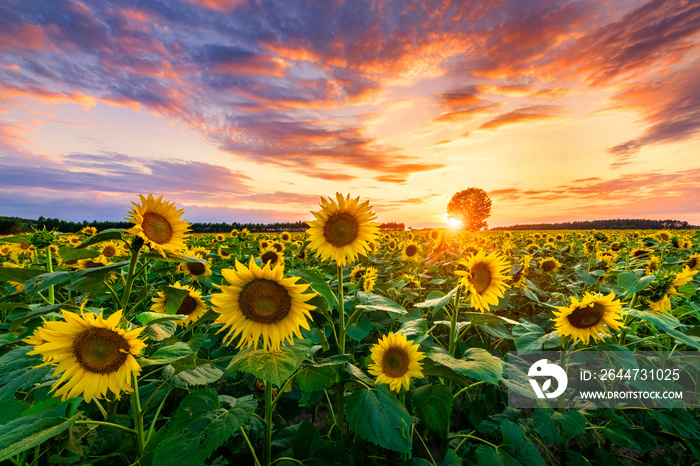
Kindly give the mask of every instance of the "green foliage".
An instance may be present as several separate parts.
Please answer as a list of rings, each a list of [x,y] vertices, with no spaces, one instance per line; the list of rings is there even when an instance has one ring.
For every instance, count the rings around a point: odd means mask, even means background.
[[[205,388],[191,393],[181,402],[170,422],[167,434],[163,440],[159,442],[154,454],[153,460],[154,464],[169,466],[200,466],[208,459],[213,452],[240,429],[250,418],[256,409],[257,403],[252,396],[237,399],[229,396],[219,396],[215,390],[209,388]],[[229,406],[228,410],[222,404]]]
[[[347,409],[346,413],[348,425],[352,431],[362,438],[390,450],[406,453],[410,452],[412,448],[412,443],[409,435],[411,423],[411,418],[405,408],[388,390],[385,385],[381,387],[355,391],[347,399]]]

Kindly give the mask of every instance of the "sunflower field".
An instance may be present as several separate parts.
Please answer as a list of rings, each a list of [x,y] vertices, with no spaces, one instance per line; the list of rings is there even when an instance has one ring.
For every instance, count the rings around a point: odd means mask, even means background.
[[[125,214],[134,227],[68,234],[44,230],[0,239],[0,463],[13,465],[76,464],[111,465],[396,465],[697,464],[700,460],[700,420],[696,409],[607,408],[603,409],[517,408],[509,406],[508,391],[518,387],[508,376],[509,352],[564,351],[615,351],[622,357],[645,351],[696,352],[695,366],[700,366],[700,303],[696,291],[700,261],[700,232],[688,230],[464,232],[442,230],[381,232],[370,203],[339,194],[321,200],[305,232],[189,234],[183,211],[161,197],[141,196]]]

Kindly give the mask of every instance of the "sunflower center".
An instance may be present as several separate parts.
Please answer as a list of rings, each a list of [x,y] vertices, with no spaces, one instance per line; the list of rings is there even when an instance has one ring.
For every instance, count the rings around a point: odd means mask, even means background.
[[[574,327],[582,329],[592,327],[599,323],[605,313],[605,308],[601,303],[596,303],[591,306],[577,308],[572,313],[567,316],[569,323]]]
[[[124,337],[115,331],[107,328],[91,328],[84,331],[78,335],[73,344],[73,352],[78,363],[86,370],[90,372],[102,374],[115,372],[123,366],[129,353],[130,347],[128,343]]]
[[[388,376],[394,378],[403,377],[409,369],[409,358],[405,351],[399,348],[389,348],[384,354],[382,361],[382,371]]]
[[[105,266],[105,264],[93,261],[88,259],[88,260],[85,261],[84,264],[85,269],[98,268]]]
[[[187,264],[186,262],[186,267],[190,274],[194,276],[199,276],[204,274],[206,270],[204,265],[200,263],[196,262],[188,262]]]
[[[549,272],[555,269],[556,265],[557,264],[553,261],[549,260],[545,261],[544,261],[542,265],[542,270],[545,272]]]
[[[258,323],[269,324],[274,324],[284,319],[289,313],[291,309],[291,298],[286,288],[275,281],[264,279],[255,279],[243,287],[239,296],[239,304],[241,311],[248,319]]]
[[[102,252],[103,255],[108,258],[114,256],[116,253],[117,252],[115,247],[111,245],[105,247]]]
[[[269,251],[262,255],[261,259],[263,264],[268,263],[268,261],[271,265],[275,265],[277,262],[279,257],[276,253],[272,251]]]
[[[636,257],[641,257],[649,254],[649,251],[643,250],[635,250],[633,256]]]
[[[406,248],[405,253],[409,258],[417,254],[417,247],[414,245],[410,245]]]
[[[173,236],[172,227],[166,218],[154,212],[148,212],[143,215],[142,229],[149,240],[158,244],[165,244],[169,242]]]
[[[697,267],[698,263],[698,257],[693,257],[688,260],[687,260],[685,265],[691,269],[692,270],[693,270]]]
[[[347,213],[338,213],[327,220],[324,226],[324,237],[329,243],[336,247],[340,247],[348,245],[354,242],[358,236],[359,228],[359,224],[356,218]]]
[[[197,303],[195,299],[191,296],[187,295],[183,300],[181,304],[175,314],[184,315],[188,315],[195,311],[197,307]]]
[[[478,263],[473,266],[471,270],[471,282],[478,293],[481,294],[485,292],[488,288],[491,283],[491,272],[487,264],[482,263]]]

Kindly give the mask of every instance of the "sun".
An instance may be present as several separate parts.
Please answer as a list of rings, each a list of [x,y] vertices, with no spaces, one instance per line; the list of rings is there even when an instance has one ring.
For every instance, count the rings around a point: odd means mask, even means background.
[[[458,229],[462,227],[462,222],[458,219],[455,218],[451,218],[446,215],[445,216],[445,221],[450,229]]]

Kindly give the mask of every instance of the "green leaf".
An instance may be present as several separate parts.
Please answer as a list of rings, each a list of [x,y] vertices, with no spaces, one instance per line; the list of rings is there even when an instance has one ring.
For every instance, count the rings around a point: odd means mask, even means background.
[[[441,348],[427,348],[425,352],[426,356],[435,362],[443,365],[451,369],[458,374],[491,383],[497,384],[502,377],[503,371],[502,362],[500,359],[493,356],[487,351],[481,348],[471,348],[464,352],[463,359],[457,359],[451,356],[448,352]]]
[[[634,273],[628,272],[622,272],[618,277],[617,283],[619,288],[623,291],[624,295],[628,295],[637,292],[641,291],[649,285],[655,278],[653,275],[649,275],[638,278]]]
[[[519,460],[522,464],[547,466],[539,451],[532,441],[526,437],[524,432],[520,425],[508,419],[501,420],[500,427],[504,442],[506,444],[503,448],[507,450],[511,455]]]
[[[513,328],[512,332],[514,339],[515,346],[517,351],[524,354],[527,353],[541,351],[545,338],[545,331],[538,325],[523,320]]]
[[[141,366],[169,364],[193,354],[193,351],[190,345],[182,342],[176,342],[174,344],[158,348],[152,355],[146,358],[141,358],[139,362]]]
[[[249,373],[265,381],[271,382],[279,387],[300,367],[312,345],[310,341],[306,340],[295,340],[294,346],[282,346],[280,351],[270,351],[247,349],[240,351],[231,361],[226,371],[230,373],[234,373],[238,371]]]
[[[10,351],[0,357],[0,401],[10,400],[14,399],[15,392],[20,389],[27,389],[44,378],[51,371],[51,367],[35,367],[42,363],[41,357],[37,355],[31,356],[26,354],[35,348],[27,345]]]
[[[176,319],[167,319],[163,318],[158,322],[149,323],[146,329],[143,333],[155,341],[161,341],[174,335],[177,329]],[[173,315],[172,318],[177,317]]]
[[[312,289],[326,300],[329,309],[333,309],[336,305],[336,297],[326,281],[320,273],[314,270],[309,269],[295,270],[297,269],[289,271],[289,276],[296,276],[301,278],[303,282],[309,284]]]
[[[153,464],[168,466],[201,466],[216,449],[222,445],[244,425],[251,417],[258,405],[252,395],[242,398],[222,397],[223,401],[230,405],[230,410],[222,407],[217,392],[209,388],[203,388],[190,394],[181,401],[174,415],[171,420],[171,424],[164,439],[159,442],[153,457]]]
[[[223,376],[224,372],[217,367],[210,364],[197,365],[196,360],[192,363],[197,366],[192,369],[182,370],[177,370],[172,364],[165,367],[163,371],[165,378],[173,376],[170,382],[174,385],[180,387],[186,387],[204,385],[218,381]]]
[[[76,273],[71,272],[54,272],[50,273],[44,273],[36,276],[26,281],[25,284],[24,292],[29,295],[35,294],[51,287],[49,286],[62,284],[71,280]]]
[[[0,267],[0,281],[11,281],[21,283],[25,283],[25,282],[45,273],[45,270],[41,269],[20,268],[4,267]]]
[[[678,344],[690,346],[696,350],[700,350],[700,338],[692,336],[689,336],[675,329],[667,328],[666,333],[674,338],[674,339]]]
[[[14,243],[29,244],[31,237],[31,235],[26,234],[24,235],[17,235],[5,237],[2,238],[2,242],[9,243]]]
[[[684,439],[700,440],[700,425],[688,411],[681,409],[674,409],[672,410],[650,410],[649,413],[661,426],[664,429],[675,434]]]
[[[374,381],[368,376],[360,369],[348,361],[343,367],[344,372],[356,379],[368,385],[374,385]]]
[[[406,322],[402,325],[398,331],[398,333],[402,333],[407,336],[411,336],[418,335],[426,333],[430,329],[429,324],[427,320],[423,318],[413,320]]]
[[[101,254],[97,251],[90,250],[84,249],[77,249],[73,247],[68,246],[64,246],[59,248],[58,254],[61,258],[63,262],[67,262],[74,261],[81,259],[92,259],[97,257]]]
[[[478,445],[475,451],[477,460],[477,464],[481,466],[521,466],[521,463],[511,456],[501,447],[497,450],[490,446],[486,445]]]
[[[92,236],[88,238],[79,245],[76,246],[76,248],[84,248],[88,246],[102,242],[122,239],[124,233],[124,229],[107,229],[102,231],[101,231]]]
[[[421,308],[432,308],[432,313],[434,314],[445,306],[449,302],[450,302],[458,290],[461,285],[458,285],[445,295],[432,298],[429,297],[435,294],[432,292],[430,293],[427,300],[420,303],[414,304],[414,307]]]
[[[312,366],[307,366],[300,370],[295,379],[299,387],[303,391],[319,391],[332,386],[336,383],[337,367],[329,366],[323,366],[319,367],[311,365]]]
[[[143,312],[137,315],[137,319],[141,324],[145,326],[154,325],[163,322],[184,320],[188,317],[184,315],[170,315],[153,312]]]
[[[442,466],[462,466],[463,462],[455,450],[450,449],[446,453],[443,458]]]
[[[677,318],[670,314],[665,312],[657,312],[634,310],[636,309],[625,309],[630,315],[653,324],[657,327],[663,330],[674,329],[681,325]]]
[[[445,432],[445,428],[451,416],[453,404],[452,390],[442,385],[426,385],[415,389],[410,393],[409,398],[414,406],[414,410],[423,423],[429,428],[444,438]]]
[[[584,416],[577,411],[570,411],[560,412],[547,408],[536,409],[533,425],[534,429],[545,444],[561,444],[562,442],[570,440],[584,432],[586,427],[586,420]]]
[[[691,282],[690,282],[680,286],[678,290],[680,294],[686,297],[691,297],[695,295],[697,291],[697,290],[693,283]]]
[[[488,313],[474,312],[460,312],[460,316],[461,315],[469,319],[470,322],[474,324],[499,323],[503,323],[515,325],[519,324],[519,322],[500,316]]]
[[[422,365],[422,372],[426,378],[430,376],[439,377],[446,379],[453,380],[463,385],[467,385],[471,382],[465,377],[458,374],[450,368],[434,362],[431,358],[426,358],[421,361]]]
[[[412,450],[410,434],[411,418],[405,408],[394,396],[390,394],[384,385],[377,389],[359,390],[352,393],[346,400],[346,418],[350,429],[362,438],[390,450],[409,454]]]
[[[40,413],[34,414],[16,419],[4,425],[0,426],[0,462],[8,459],[24,451],[34,447],[62,433],[75,423],[81,415],[80,413],[68,419],[51,411],[45,411]]]
[[[355,308],[359,309],[373,311],[383,311],[402,315],[407,314],[405,308],[391,300],[382,296],[371,293],[367,293],[361,291],[357,293],[358,303]]]
[[[349,338],[359,342],[363,340],[371,332],[372,328],[372,323],[370,319],[366,316],[362,316],[360,320],[349,325],[346,334]]]
[[[171,286],[166,286],[163,290],[166,299],[165,306],[165,310],[166,314],[172,315],[176,314],[183,301],[189,294],[189,290],[175,287]]]

